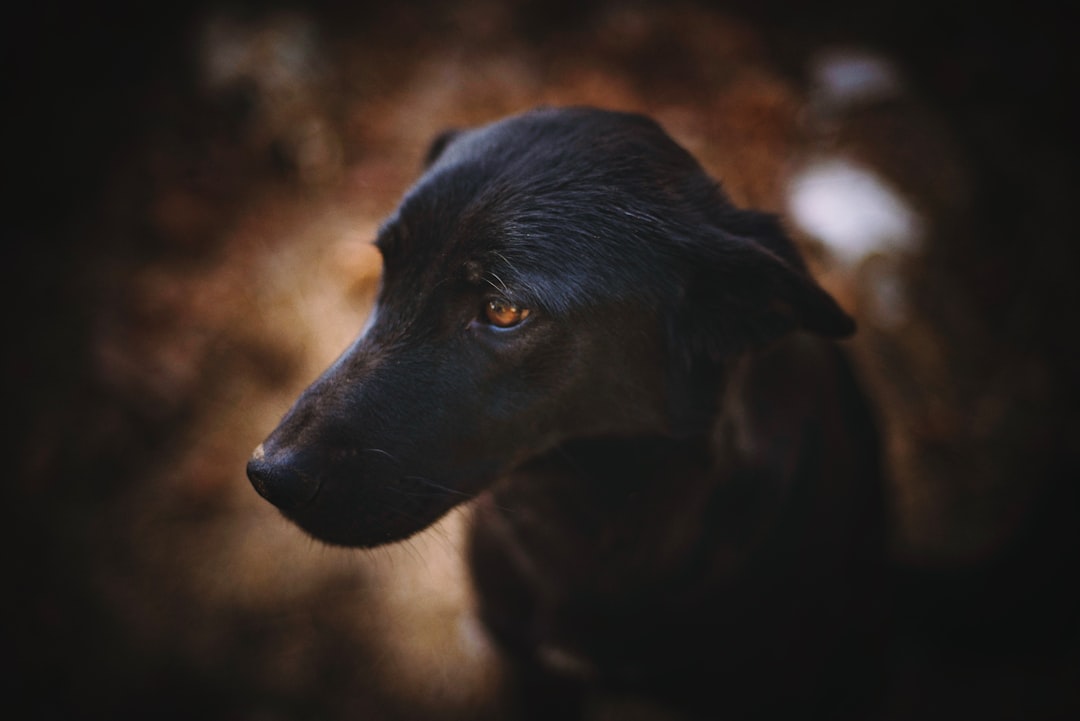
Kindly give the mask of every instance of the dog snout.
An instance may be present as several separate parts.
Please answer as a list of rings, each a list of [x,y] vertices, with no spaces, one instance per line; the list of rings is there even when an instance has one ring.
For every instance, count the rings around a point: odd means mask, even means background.
[[[299,509],[313,499],[319,488],[318,480],[303,470],[295,454],[287,452],[268,453],[264,444],[260,444],[247,463],[246,471],[249,479],[255,489],[260,495],[283,511]]]

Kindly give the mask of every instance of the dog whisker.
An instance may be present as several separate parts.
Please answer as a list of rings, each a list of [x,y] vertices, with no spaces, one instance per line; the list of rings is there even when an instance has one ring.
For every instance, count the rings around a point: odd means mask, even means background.
[[[422,476],[404,476],[405,480],[418,481],[422,483],[426,486],[434,490],[438,490],[450,495],[457,495],[466,498],[472,498],[473,494],[467,493],[438,483]]]
[[[403,480],[417,481],[425,485],[427,489],[403,489],[397,486],[388,487],[401,495],[424,498],[451,497],[459,497],[465,500],[475,499],[475,494],[465,492],[438,483],[422,476],[405,476]],[[501,511],[511,514],[515,513],[516,509],[496,503],[494,507]],[[430,491],[425,494],[424,490]]]
[[[484,279],[490,286],[504,294],[509,294],[509,289],[505,282],[496,274],[493,272],[489,271],[487,275],[489,275],[495,279],[499,284],[494,283],[491,279],[485,276]]]
[[[380,454],[388,458],[396,463],[398,462],[398,459],[390,453],[384,450],[377,448],[365,448],[361,449],[357,449],[359,453],[371,453]]]
[[[529,293],[532,298],[538,299],[544,296],[536,285],[528,281],[529,274],[520,272],[510,261],[505,254],[498,251],[492,251],[492,254],[498,257],[509,270],[515,274],[515,282],[520,285]]]
[[[499,258],[509,269],[514,270],[513,266],[507,258],[503,253],[497,250],[492,250],[491,253],[495,256]]]

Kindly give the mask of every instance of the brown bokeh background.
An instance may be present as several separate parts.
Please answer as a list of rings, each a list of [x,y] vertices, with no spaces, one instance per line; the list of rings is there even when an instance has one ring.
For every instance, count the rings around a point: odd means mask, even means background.
[[[920,243],[845,260],[803,228],[790,226],[822,281],[860,321],[860,334],[848,344],[881,417],[892,494],[901,619],[882,719],[1065,718],[1079,711],[1080,661],[1075,580],[1079,560],[1076,308],[1075,152],[1077,56],[1063,7],[1038,0],[1012,8],[921,2],[563,2],[473,0],[387,3],[358,2],[136,4],[47,2],[15,7],[3,28],[8,166],[4,378],[10,453],[3,636],[10,700],[19,718],[389,719],[494,717],[498,662],[472,622],[457,544],[467,508],[410,542],[366,553],[323,548],[287,524],[251,490],[243,474],[244,460],[298,393],[358,333],[372,300],[380,264],[368,243],[418,170],[427,142],[445,127],[479,123],[541,104],[590,104],[650,113],[703,162],[738,203],[788,214],[791,178],[817,161],[839,158],[873,171],[920,217]],[[884,58],[898,83],[886,96],[841,103],[821,86],[820,59],[838,51]],[[667,718],[658,710],[597,708],[595,718]]]

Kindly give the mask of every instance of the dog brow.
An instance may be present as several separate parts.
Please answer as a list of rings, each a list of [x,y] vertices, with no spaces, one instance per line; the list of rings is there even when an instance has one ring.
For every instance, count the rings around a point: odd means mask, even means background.
[[[490,280],[486,281],[490,283],[497,289],[507,292],[509,291],[508,287],[501,277],[492,270],[489,269],[487,274],[494,278],[498,281],[499,286],[495,286]],[[501,262],[509,271],[513,272],[513,266],[505,256],[505,255],[496,250],[492,250],[491,254],[498,258]]]
[[[509,289],[505,282],[495,273],[490,271],[484,276],[483,280],[497,290],[499,290],[504,293],[509,293]],[[497,283],[491,280],[493,277]]]
[[[505,295],[510,295],[510,288],[495,271],[485,268],[483,264],[475,260],[467,260],[463,266],[463,276],[468,283],[475,285],[480,285],[485,284]]]
[[[535,267],[523,262],[514,263],[503,253],[496,250],[490,250],[491,262],[485,268],[480,280],[508,298],[532,308],[538,308],[550,312],[567,311],[574,303],[569,301],[569,294],[557,277],[542,267]]]

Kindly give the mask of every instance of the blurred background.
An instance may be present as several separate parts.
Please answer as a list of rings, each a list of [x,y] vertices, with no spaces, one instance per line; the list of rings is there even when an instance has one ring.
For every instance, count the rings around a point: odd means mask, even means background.
[[[589,104],[649,113],[704,163],[737,203],[780,212],[822,281],[858,319],[861,333],[848,344],[882,421],[892,499],[901,617],[881,719],[1077,718],[1080,692],[1078,425],[1077,259],[1075,154],[1077,54],[1064,3],[1034,0],[1021,4],[821,1],[546,1],[76,3],[44,0],[7,9],[2,27],[5,92],[4,395],[9,439],[3,631],[6,697],[19,719],[396,719],[497,717],[498,664],[471,619],[458,546],[466,508],[410,542],[369,552],[330,550],[306,538],[253,493],[244,475],[245,460],[297,395],[362,327],[381,268],[368,243],[418,171],[429,140],[445,127],[477,124],[542,104]]]

